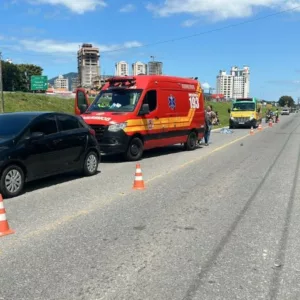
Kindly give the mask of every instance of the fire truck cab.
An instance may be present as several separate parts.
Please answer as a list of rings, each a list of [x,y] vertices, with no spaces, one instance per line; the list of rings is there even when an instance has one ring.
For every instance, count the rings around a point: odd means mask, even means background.
[[[196,149],[198,140],[203,138],[205,127],[205,112],[203,92],[200,83],[195,79],[191,79],[158,75],[140,75],[136,76],[119,76],[110,78],[91,104],[84,89],[78,88],[76,92],[75,105],[75,114],[80,115],[89,126],[95,130],[97,139],[104,154],[123,154],[126,160],[135,161],[141,158],[144,150],[181,143],[187,151]]]

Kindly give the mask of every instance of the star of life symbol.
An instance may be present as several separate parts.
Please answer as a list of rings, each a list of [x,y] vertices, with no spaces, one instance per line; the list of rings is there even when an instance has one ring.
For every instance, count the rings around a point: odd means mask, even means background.
[[[176,99],[172,96],[174,95],[170,95],[168,99],[169,105],[169,106],[173,111],[175,109],[176,105]]]

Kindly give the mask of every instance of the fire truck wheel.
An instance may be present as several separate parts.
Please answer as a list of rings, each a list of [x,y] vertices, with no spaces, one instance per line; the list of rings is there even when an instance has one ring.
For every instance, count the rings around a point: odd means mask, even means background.
[[[195,150],[197,147],[197,136],[196,132],[192,131],[193,132],[190,132],[188,136],[187,141],[184,145],[185,150],[192,151],[190,150]]]
[[[128,146],[127,150],[125,153],[125,159],[129,161],[135,161],[140,160],[141,156],[142,157],[144,149],[144,146],[142,140],[138,137],[133,137]]]

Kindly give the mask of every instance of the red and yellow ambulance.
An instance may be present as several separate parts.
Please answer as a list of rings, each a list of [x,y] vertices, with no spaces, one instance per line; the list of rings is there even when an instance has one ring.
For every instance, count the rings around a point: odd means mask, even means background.
[[[205,112],[203,91],[198,80],[185,78],[157,75],[140,75],[136,76],[119,76],[110,78],[92,103],[90,105],[88,96],[84,89],[78,88],[76,92],[75,107],[75,114],[80,115],[91,128],[95,130],[103,154],[111,154],[122,153],[126,160],[133,161],[138,160],[142,157],[143,151],[148,149],[181,143],[184,144],[186,150],[194,150],[197,146],[197,141],[204,136],[205,124]]]

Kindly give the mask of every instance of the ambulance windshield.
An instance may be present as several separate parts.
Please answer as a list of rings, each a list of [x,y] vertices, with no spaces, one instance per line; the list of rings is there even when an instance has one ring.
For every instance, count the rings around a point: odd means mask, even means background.
[[[107,90],[103,91],[99,94],[91,105],[88,110],[90,112],[100,111],[105,112],[133,112],[137,104],[142,93],[142,90],[130,89],[114,89],[112,90]]]

